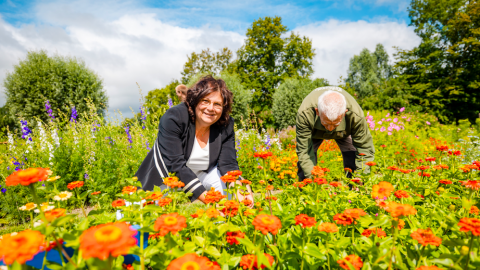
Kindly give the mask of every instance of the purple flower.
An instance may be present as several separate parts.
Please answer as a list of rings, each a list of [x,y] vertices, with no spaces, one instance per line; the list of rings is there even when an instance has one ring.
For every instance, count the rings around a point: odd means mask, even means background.
[[[77,116],[77,112],[75,106],[73,106],[72,110],[71,117],[70,121],[73,122],[77,123],[76,122]]]
[[[149,144],[147,140],[146,142],[146,148],[147,150],[151,150],[151,147],[150,149]]]
[[[85,179],[89,179],[89,175],[86,173],[85,172],[84,177]]]
[[[173,107],[173,102],[171,98],[169,96],[168,100],[168,104],[169,108]]]
[[[31,139],[30,134],[32,134],[32,131],[28,128],[27,124],[28,124],[26,120],[24,121],[20,120],[21,124],[22,132],[22,139],[29,139],[27,140],[32,141],[32,137]]]
[[[127,135],[128,140],[131,145],[132,141],[133,143],[131,135],[129,132],[129,125],[128,125],[124,128]]]
[[[6,193],[7,190],[4,188],[2,188],[1,191],[2,193]]]
[[[53,110],[52,112],[51,105],[49,103],[48,99],[45,104],[45,107],[47,112],[52,119],[56,118],[52,115]]]

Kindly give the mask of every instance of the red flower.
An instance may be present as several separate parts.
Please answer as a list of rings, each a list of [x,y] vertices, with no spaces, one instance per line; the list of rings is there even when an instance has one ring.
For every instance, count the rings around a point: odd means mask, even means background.
[[[369,237],[372,233],[376,235],[380,238],[386,237],[386,233],[380,228],[374,228],[372,229],[365,229],[362,233],[363,236]]]
[[[476,190],[478,190],[480,187],[480,180],[469,180],[465,181],[462,181],[462,185],[469,189]]]
[[[344,225],[344,226],[352,224],[354,221],[353,217],[344,213],[339,213],[341,214],[336,214],[333,218],[333,219],[336,223],[340,225]]]
[[[343,185],[339,182],[331,181],[333,182],[331,182],[328,184],[334,187],[340,187]]]
[[[239,238],[244,238],[245,236],[245,234],[240,231],[237,231],[233,232],[227,232],[226,234],[226,238],[227,242],[231,245],[235,244],[237,245],[241,243],[236,239]]]
[[[397,171],[400,169],[398,167],[394,166],[390,166],[386,168],[393,171]]]
[[[407,198],[411,196],[405,191],[401,190],[396,190],[398,191],[395,191],[394,195],[399,199],[403,198]]]
[[[439,183],[447,185],[452,184],[452,181],[445,179],[441,179],[443,180],[439,180]]]
[[[114,201],[113,200],[112,205],[114,207],[125,206],[125,201],[121,199],[119,199]]]
[[[419,174],[418,175],[422,177],[429,177],[432,176],[428,173],[424,172],[419,172]]]
[[[309,217],[308,215],[304,214],[300,214],[295,217],[295,219],[296,225],[300,225],[304,228],[308,227],[312,227],[315,226],[316,222],[315,218],[313,217]]]
[[[461,228],[460,227],[460,231],[466,232],[471,231],[474,236],[480,236],[480,219],[474,218],[462,218],[458,224]]]
[[[360,178],[352,178],[351,181],[357,184],[360,184],[361,180]]]
[[[374,166],[378,164],[375,162],[366,162],[365,165],[372,166]]]
[[[254,153],[254,157],[259,157],[263,159],[265,159],[273,155],[271,152],[270,152],[260,151],[262,152],[258,152]]]
[[[421,165],[423,166],[418,166],[416,169],[423,171],[428,169],[431,167],[429,166]]]
[[[432,162],[436,160],[436,158],[434,157],[426,157],[425,160],[427,161],[431,161]]]
[[[82,187],[84,184],[84,182],[82,181],[76,181],[69,183],[67,186],[68,189],[73,190],[73,189]]]
[[[328,184],[327,180],[323,178],[315,178],[314,181],[316,184],[320,185],[324,184]]]
[[[220,211],[222,211],[224,215],[234,216],[238,214],[239,204],[237,201],[231,200],[227,200],[224,204],[224,208]]]
[[[342,269],[347,269],[347,270],[351,269],[350,266],[351,264],[355,270],[359,270],[363,267],[363,263],[360,257],[356,255],[349,255],[342,259],[337,261],[337,262]]]

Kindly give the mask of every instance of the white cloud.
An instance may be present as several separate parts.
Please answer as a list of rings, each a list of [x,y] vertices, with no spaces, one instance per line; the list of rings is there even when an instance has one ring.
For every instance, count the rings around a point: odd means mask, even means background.
[[[372,23],[364,21],[357,21],[355,22],[332,20],[321,22],[300,27],[292,30],[312,39],[313,46],[316,50],[316,55],[313,61],[315,73],[313,77],[327,78],[331,84],[337,84],[340,76],[346,76],[350,58],[357,53],[357,56],[364,47],[373,51],[377,43],[382,43],[391,57],[395,51],[394,46],[404,49],[410,49],[418,45],[420,40],[413,31],[413,29],[402,22],[391,22],[385,21]]]

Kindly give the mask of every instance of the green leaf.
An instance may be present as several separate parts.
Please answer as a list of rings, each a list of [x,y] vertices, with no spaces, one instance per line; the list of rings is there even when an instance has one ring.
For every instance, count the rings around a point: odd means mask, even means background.
[[[195,235],[196,236],[192,236],[192,238],[195,243],[196,244],[200,247],[204,247],[205,243],[205,239],[203,237]]]
[[[205,249],[205,252],[212,256],[216,258],[218,258],[222,255],[221,254],[216,247],[212,246],[210,246]]]
[[[315,245],[311,243],[309,243],[303,248],[303,252],[306,254],[311,256],[322,260],[326,260],[327,259],[324,253]]]
[[[65,215],[67,216],[60,217],[54,220],[51,224],[54,227],[58,227],[63,226],[75,218],[77,216],[71,215]]]

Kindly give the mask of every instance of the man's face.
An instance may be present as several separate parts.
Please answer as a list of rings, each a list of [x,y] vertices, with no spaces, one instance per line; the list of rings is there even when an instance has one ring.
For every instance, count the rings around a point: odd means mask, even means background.
[[[177,90],[176,93],[180,101],[183,102],[185,101],[186,95],[185,95],[179,90]]]
[[[317,108],[315,108],[316,113],[320,118],[321,123],[327,130],[327,131],[331,132],[339,126],[345,114],[340,115],[338,118],[333,121],[327,118],[323,113],[319,112]]]

